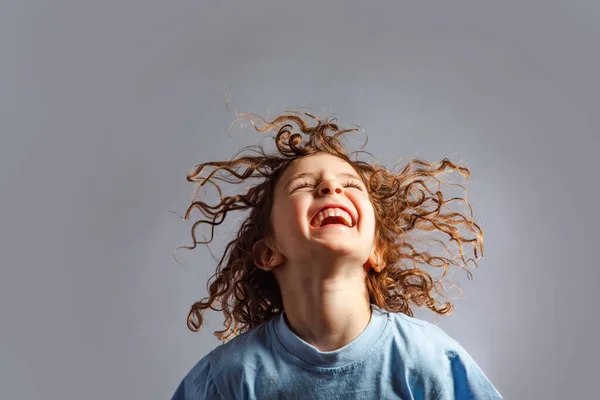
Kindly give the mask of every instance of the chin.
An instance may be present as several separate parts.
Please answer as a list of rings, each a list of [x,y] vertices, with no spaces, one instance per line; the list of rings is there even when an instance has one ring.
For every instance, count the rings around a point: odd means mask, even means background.
[[[320,243],[316,246],[312,246],[311,252],[321,258],[324,257],[328,257],[337,258],[347,256],[354,256],[351,258],[362,259],[357,252],[357,246],[347,242],[337,242],[331,241],[324,243]]]

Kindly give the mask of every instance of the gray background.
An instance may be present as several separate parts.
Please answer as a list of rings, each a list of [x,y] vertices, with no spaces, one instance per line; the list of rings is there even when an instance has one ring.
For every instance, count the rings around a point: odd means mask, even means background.
[[[343,125],[358,124],[370,135],[368,149],[386,164],[418,155],[436,161],[444,157],[466,161],[473,171],[469,198],[486,234],[486,252],[473,281],[462,279],[465,299],[458,301],[455,313],[437,323],[465,346],[506,399],[595,398],[598,375],[597,259],[598,127],[600,120],[600,7],[597,1],[506,1],[502,2],[314,1],[50,1],[17,0],[0,2],[0,201],[0,399],[169,399],[181,379],[198,360],[218,343],[211,333],[221,325],[221,316],[211,313],[208,328],[196,334],[187,331],[184,320],[191,304],[205,295],[205,282],[216,265],[206,248],[177,254],[185,266],[176,265],[171,252],[179,245],[190,244],[189,223],[166,211],[185,212],[193,187],[184,180],[189,167],[212,158],[223,160],[243,145],[257,142],[261,136],[244,129],[226,131],[235,116],[223,106],[226,93],[236,111],[273,115],[285,109],[308,107],[322,115],[336,115]],[[216,253],[230,236],[235,221],[228,222],[213,248]]]

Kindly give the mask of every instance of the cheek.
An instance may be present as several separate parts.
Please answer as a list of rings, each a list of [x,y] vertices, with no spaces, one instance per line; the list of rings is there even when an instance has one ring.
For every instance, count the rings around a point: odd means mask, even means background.
[[[272,215],[276,235],[283,237],[296,236],[298,231],[302,228],[303,221],[306,220],[306,209],[301,201],[290,201],[286,203],[278,205],[278,207],[274,208]]]
[[[288,228],[291,232],[293,234],[305,229],[306,222],[307,218],[307,206],[303,200],[299,199],[290,203],[287,212],[286,219],[284,220],[288,223]]]
[[[362,199],[361,205],[363,221],[363,228],[367,230],[374,235],[376,222],[375,219],[375,214],[374,209],[371,203],[368,199]]]

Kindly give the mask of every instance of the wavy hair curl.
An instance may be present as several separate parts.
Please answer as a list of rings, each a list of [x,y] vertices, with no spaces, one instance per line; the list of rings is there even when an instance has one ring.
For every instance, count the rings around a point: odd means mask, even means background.
[[[196,198],[187,209],[184,218],[188,221],[193,210],[199,210],[203,216],[193,224],[191,231],[193,245],[179,247],[192,250],[199,244],[208,244],[213,240],[216,227],[233,211],[249,211],[233,240],[228,243],[214,273],[207,283],[208,296],[192,305],[187,318],[187,326],[193,332],[200,330],[206,309],[224,312],[224,329],[213,333],[223,342],[265,322],[282,312],[283,304],[280,290],[272,272],[260,269],[255,265],[252,250],[255,242],[274,234],[270,218],[275,186],[284,171],[294,160],[321,152],[329,153],[349,163],[357,172],[366,184],[376,217],[375,245],[385,265],[379,273],[370,267],[365,279],[370,301],[385,310],[413,315],[411,305],[424,306],[440,315],[449,314],[454,306],[448,301],[440,302],[438,296],[445,297],[443,283],[450,266],[461,267],[472,279],[467,267],[470,262],[477,268],[476,260],[483,256],[483,231],[473,220],[472,208],[466,198],[466,189],[457,183],[464,193],[463,197],[446,198],[442,192],[440,176],[447,172],[456,171],[468,181],[471,172],[468,168],[456,165],[446,158],[435,164],[416,158],[407,163],[400,172],[394,173],[384,167],[357,159],[360,154],[371,154],[361,150],[348,153],[342,144],[342,136],[359,129],[341,129],[334,119],[319,119],[312,114],[288,112],[269,121],[252,114],[241,114],[240,118],[249,121],[257,132],[277,132],[273,138],[277,152],[268,154],[262,146],[247,146],[234,155],[231,160],[205,162],[194,167],[187,175],[187,180],[196,184],[197,189],[210,184],[218,191],[219,201],[215,206]],[[254,177],[261,181],[251,186],[243,193],[225,197],[218,181],[236,185]],[[442,247],[437,250],[417,248],[424,240],[416,234],[440,233],[443,237],[432,240]],[[206,240],[197,240],[196,229],[201,225],[210,225],[210,237]],[[425,270],[426,266],[444,270],[437,281]],[[450,202],[460,202],[467,207],[468,213],[447,207]],[[464,244],[472,245],[474,257],[466,258]]]

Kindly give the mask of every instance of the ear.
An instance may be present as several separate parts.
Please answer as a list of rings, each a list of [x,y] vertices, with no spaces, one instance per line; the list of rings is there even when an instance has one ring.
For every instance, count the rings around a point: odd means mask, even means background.
[[[270,271],[277,266],[283,263],[284,259],[283,255],[276,249],[272,242],[273,241],[268,238],[261,239],[253,245],[252,252],[255,265],[259,268],[265,271]]]
[[[384,262],[383,257],[379,251],[374,246],[369,257],[367,261],[363,267],[367,273],[371,267],[378,273],[382,271],[386,266]]]

